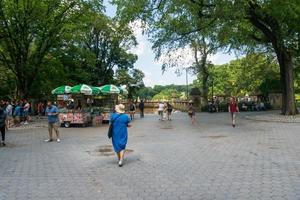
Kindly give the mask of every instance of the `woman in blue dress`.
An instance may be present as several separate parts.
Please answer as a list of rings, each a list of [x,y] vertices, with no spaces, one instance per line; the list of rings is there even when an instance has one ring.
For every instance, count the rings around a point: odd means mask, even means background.
[[[117,154],[118,158],[118,164],[121,168],[123,164],[123,160],[127,142],[128,136],[127,126],[128,127],[130,127],[129,122],[130,124],[130,118],[125,114],[125,106],[122,104],[118,104],[120,105],[116,105],[115,110],[116,112],[112,114],[110,121],[113,125],[112,138],[112,142],[114,149],[114,150]]]

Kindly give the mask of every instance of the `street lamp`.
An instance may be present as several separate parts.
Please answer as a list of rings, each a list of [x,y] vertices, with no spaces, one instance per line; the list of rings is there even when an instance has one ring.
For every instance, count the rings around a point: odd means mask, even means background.
[[[187,94],[187,101],[189,98],[189,92],[188,79],[188,72],[189,68],[186,68],[186,80]]]

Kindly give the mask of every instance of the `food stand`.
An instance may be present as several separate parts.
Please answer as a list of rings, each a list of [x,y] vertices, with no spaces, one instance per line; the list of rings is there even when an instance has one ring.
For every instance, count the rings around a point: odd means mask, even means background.
[[[57,100],[59,108],[59,118],[61,125],[67,128],[74,125],[85,127],[91,124],[94,126],[100,126],[103,121],[110,121],[110,113],[113,113],[114,108],[118,101],[118,94],[122,92],[118,87],[111,85],[106,85],[98,88],[82,84],[81,85],[77,85],[71,88],[62,86],[60,87],[59,93],[56,89],[52,91],[52,94],[57,94]],[[68,88],[64,90],[60,88]],[[124,89],[124,93],[126,92]]]
[[[60,109],[59,118],[60,122],[63,126],[67,128],[71,126],[72,125],[79,125],[83,127],[84,127],[91,123],[92,122],[91,113],[86,111],[79,111],[73,110],[75,111],[67,110],[63,111],[65,110]]]

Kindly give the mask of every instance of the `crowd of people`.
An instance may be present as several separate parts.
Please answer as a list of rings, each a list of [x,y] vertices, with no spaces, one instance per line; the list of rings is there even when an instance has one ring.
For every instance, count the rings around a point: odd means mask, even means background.
[[[112,142],[113,146],[118,158],[118,165],[122,167],[127,142],[128,138],[128,133],[127,128],[131,127],[130,122],[134,119],[134,115],[138,106],[140,111],[140,117],[143,118],[144,114],[145,105],[143,100],[137,105],[131,100],[128,107],[130,117],[125,114],[125,106],[122,104],[116,105],[115,112],[111,116],[110,122],[112,127]],[[21,123],[27,124],[30,120],[30,116],[32,113],[32,108],[31,104],[26,100],[22,100],[18,101],[0,101],[0,120],[1,142],[2,145],[5,146],[5,132],[12,124]],[[44,142],[50,142],[54,141],[53,134],[52,132],[54,131],[56,135],[56,141],[60,143],[59,127],[58,108],[49,101],[46,106],[43,102],[38,103],[36,109],[39,116],[46,114],[48,118],[48,128],[49,138]],[[173,111],[173,107],[168,101],[162,102],[162,101],[157,105],[157,109],[159,116],[159,120],[163,121],[165,120],[172,121],[171,116]],[[228,110],[231,115],[232,125],[235,128],[236,118],[236,114],[239,110],[237,102],[235,98],[231,97],[228,106]],[[193,101],[188,101],[187,112],[192,124],[194,124],[196,120],[195,118],[196,110],[194,106]]]
[[[30,102],[25,99],[21,99],[23,100],[18,100],[8,101],[2,100],[1,99],[0,104],[2,108],[4,112],[5,111],[7,117],[6,120],[6,128],[9,128],[14,126],[18,126],[21,124],[29,124],[29,123],[31,120],[32,110],[32,106]]]

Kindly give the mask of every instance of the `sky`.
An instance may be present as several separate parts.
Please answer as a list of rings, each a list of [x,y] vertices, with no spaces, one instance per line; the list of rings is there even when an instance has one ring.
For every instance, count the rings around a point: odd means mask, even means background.
[[[168,69],[163,74],[161,69],[162,61],[156,60],[154,52],[152,51],[151,44],[148,40],[147,36],[142,34],[142,29],[137,25],[132,27],[135,35],[137,39],[138,45],[130,51],[138,55],[138,59],[134,66],[138,69],[142,70],[145,75],[144,82],[146,86],[162,85],[166,85],[173,84],[182,85],[186,84],[186,76],[184,72],[180,77],[175,73],[175,69]],[[233,55],[224,54],[220,52],[210,57],[209,60],[214,64],[223,64],[227,63],[231,60],[236,59],[236,56],[232,54]],[[115,16],[116,10],[115,6],[111,5],[108,0],[104,0],[104,4],[106,8],[106,14],[111,17]],[[186,56],[184,60],[180,63],[183,68],[189,67],[191,62],[193,62],[193,56],[183,50],[184,51],[175,53],[185,53]],[[196,78],[195,76],[189,73],[188,76],[188,84],[192,83]]]

